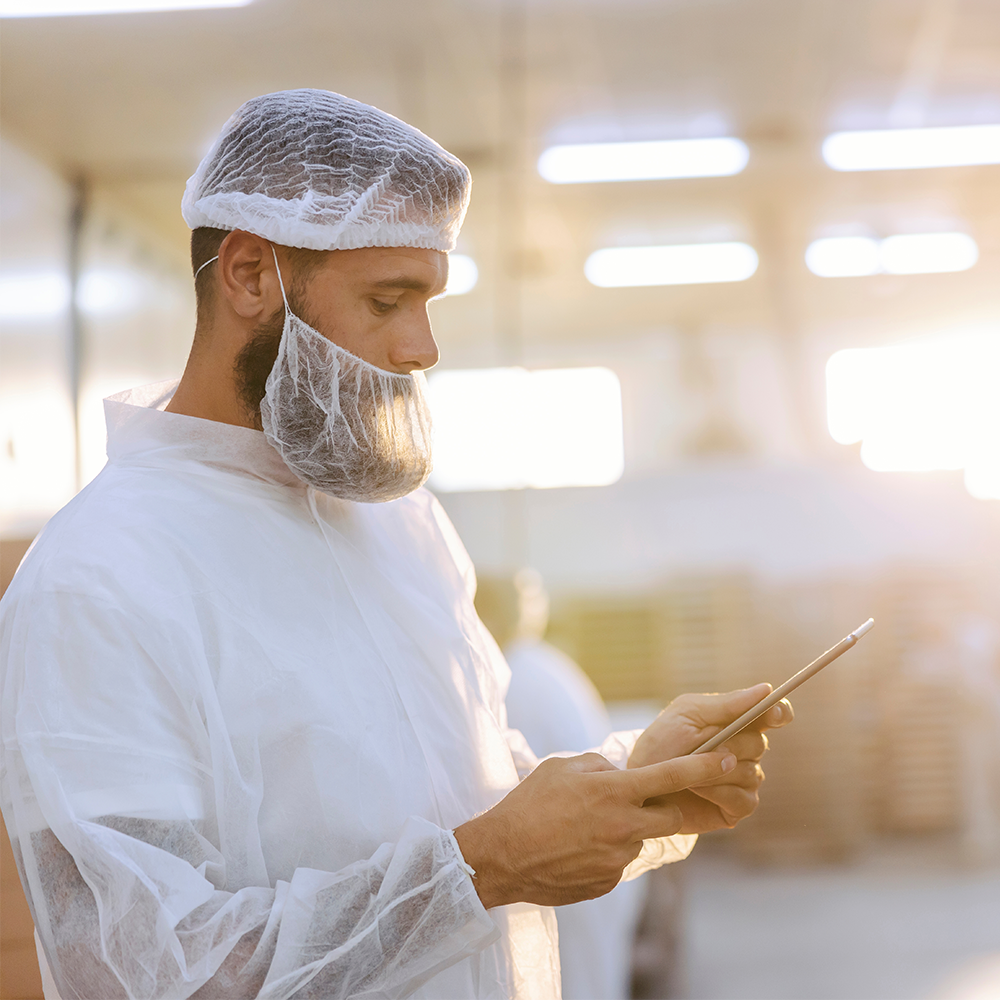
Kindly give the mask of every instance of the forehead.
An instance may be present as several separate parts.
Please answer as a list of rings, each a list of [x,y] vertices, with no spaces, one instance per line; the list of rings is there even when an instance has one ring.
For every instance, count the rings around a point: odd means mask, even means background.
[[[446,254],[440,251],[418,248],[370,247],[350,250],[339,250],[331,252],[323,270],[354,283],[385,289],[396,288],[430,292],[442,291],[448,275],[448,259]]]

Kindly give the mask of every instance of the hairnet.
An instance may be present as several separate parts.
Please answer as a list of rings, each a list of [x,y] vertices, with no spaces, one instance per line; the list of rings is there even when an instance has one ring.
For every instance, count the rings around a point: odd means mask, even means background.
[[[319,250],[350,249],[374,246],[402,246],[452,251],[471,196],[471,175],[463,163],[417,129],[380,110],[335,93],[311,88],[277,92],[249,100],[232,116],[186,186],[181,214],[191,228],[242,229],[286,246]]]

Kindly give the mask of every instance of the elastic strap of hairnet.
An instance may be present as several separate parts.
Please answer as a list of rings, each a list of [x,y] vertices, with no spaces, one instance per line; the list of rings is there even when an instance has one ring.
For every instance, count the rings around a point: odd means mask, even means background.
[[[287,298],[280,270],[275,248],[272,243],[271,247],[275,262],[278,279],[286,311],[290,311],[290,307]]]
[[[194,276],[194,280],[197,281],[197,279],[202,270],[209,265],[219,259],[219,255],[217,255],[204,262],[195,272]]]

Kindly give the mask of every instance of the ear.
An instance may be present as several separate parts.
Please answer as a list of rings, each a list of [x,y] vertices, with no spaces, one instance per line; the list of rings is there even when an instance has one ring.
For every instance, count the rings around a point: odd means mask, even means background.
[[[220,295],[234,312],[241,318],[255,323],[269,318],[284,304],[271,243],[266,239],[241,230],[234,230],[224,240],[219,249],[218,276]]]

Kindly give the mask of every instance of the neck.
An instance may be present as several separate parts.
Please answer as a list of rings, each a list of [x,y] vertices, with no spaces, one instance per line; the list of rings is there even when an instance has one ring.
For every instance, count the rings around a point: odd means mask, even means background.
[[[254,427],[255,423],[247,413],[236,387],[235,370],[236,352],[229,347],[230,338],[216,336],[217,331],[204,331],[200,327],[195,336],[195,342],[176,392],[167,407],[167,411],[242,427]]]

